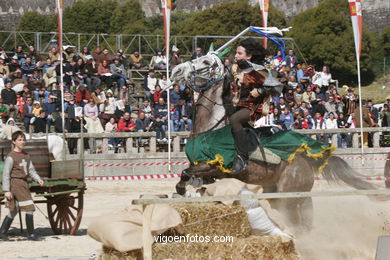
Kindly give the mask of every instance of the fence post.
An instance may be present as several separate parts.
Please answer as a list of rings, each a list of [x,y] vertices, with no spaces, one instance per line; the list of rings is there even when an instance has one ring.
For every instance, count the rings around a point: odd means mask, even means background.
[[[352,143],[352,148],[359,148],[359,134],[357,133],[353,133],[352,136],[352,140],[353,138]]]
[[[338,147],[338,134],[332,134],[331,141],[333,146]]]
[[[133,144],[133,137],[130,137],[126,139],[126,153],[130,153],[132,152]]]
[[[150,148],[150,152],[155,152],[157,151],[156,146],[156,136],[152,136],[151,138],[150,136],[150,140],[149,144]]]
[[[179,135],[175,135],[177,136],[173,137],[173,152],[180,152],[180,137]]]
[[[379,148],[380,146],[380,132],[374,132],[373,135],[373,147],[375,148]]]

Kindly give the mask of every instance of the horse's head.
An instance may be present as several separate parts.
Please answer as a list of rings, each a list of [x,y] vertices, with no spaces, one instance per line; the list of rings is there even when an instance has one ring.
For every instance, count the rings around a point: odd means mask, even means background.
[[[201,91],[214,84],[217,80],[221,80],[224,75],[224,67],[219,57],[212,53],[208,53],[208,54],[199,58],[193,60],[189,62],[184,63],[177,66],[172,70],[171,78],[172,82],[185,82],[196,91]]]

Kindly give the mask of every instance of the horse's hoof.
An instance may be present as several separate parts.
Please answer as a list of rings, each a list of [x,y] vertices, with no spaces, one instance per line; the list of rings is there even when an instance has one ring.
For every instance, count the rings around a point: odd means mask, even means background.
[[[179,184],[176,185],[176,190],[178,194],[184,196],[185,192],[186,192],[186,188]]]

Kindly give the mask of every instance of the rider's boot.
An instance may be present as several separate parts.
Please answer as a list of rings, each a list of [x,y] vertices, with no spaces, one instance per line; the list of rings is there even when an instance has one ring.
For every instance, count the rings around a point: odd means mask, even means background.
[[[235,141],[236,151],[236,155],[233,162],[232,173],[233,174],[237,174],[242,171],[246,169],[248,160],[249,158],[248,145],[248,134],[246,130],[242,129],[236,132],[233,132],[233,136]]]
[[[7,233],[13,221],[13,218],[11,218],[8,216],[7,215],[4,219],[2,224],[0,228],[0,240],[1,240],[5,241],[9,239],[8,238]]]

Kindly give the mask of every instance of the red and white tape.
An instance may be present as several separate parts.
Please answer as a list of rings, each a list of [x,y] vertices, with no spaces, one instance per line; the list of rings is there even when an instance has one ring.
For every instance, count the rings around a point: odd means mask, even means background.
[[[140,180],[144,180],[161,179],[176,178],[180,178],[181,174],[159,174],[155,175],[142,175],[122,176],[107,176],[89,177],[85,177],[86,182],[87,181],[123,181]]]
[[[369,161],[373,160],[374,161],[386,161],[390,160],[390,158],[373,158],[369,157],[367,158],[363,158],[363,160]],[[360,157],[344,157],[340,156],[340,158],[347,160],[362,160],[362,158]]]
[[[181,174],[158,174],[156,175],[143,175],[121,176],[107,176],[89,177],[85,177],[86,182],[87,181],[123,181],[144,180],[165,179],[176,178],[180,178]],[[368,181],[390,181],[390,177],[362,177],[361,179]],[[317,177],[313,178],[317,181],[320,180],[324,180],[324,178],[322,177]]]
[[[97,163],[97,164],[90,163],[86,163],[85,162],[84,167],[123,167],[142,166],[165,166],[169,164],[169,162],[152,162],[150,163],[146,162],[142,162],[134,163],[136,162],[132,163],[119,163],[101,164]],[[187,162],[171,162],[170,165],[188,165],[191,163]]]

